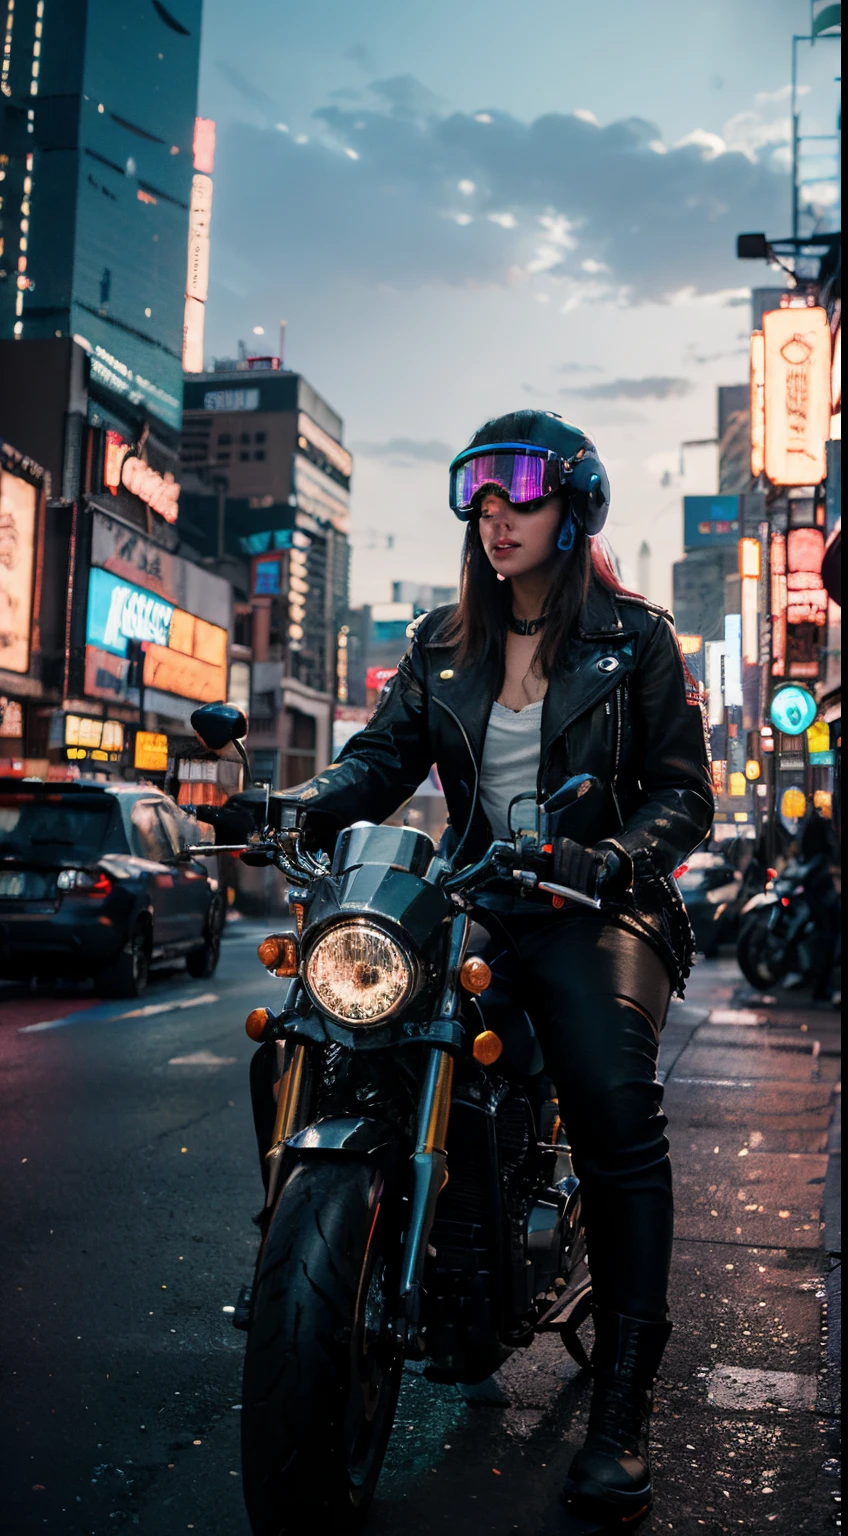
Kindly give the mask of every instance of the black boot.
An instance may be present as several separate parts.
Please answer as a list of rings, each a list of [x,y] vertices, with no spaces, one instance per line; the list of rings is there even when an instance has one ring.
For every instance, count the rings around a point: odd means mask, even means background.
[[[648,1454],[648,1438],[653,1385],[671,1328],[670,1322],[650,1322],[594,1308],[595,1343],[592,1355],[594,1382],[586,1442],[572,1463],[562,1494],[563,1501],[584,1505],[596,1516],[623,1521],[633,1520],[648,1510],[653,1495]]]

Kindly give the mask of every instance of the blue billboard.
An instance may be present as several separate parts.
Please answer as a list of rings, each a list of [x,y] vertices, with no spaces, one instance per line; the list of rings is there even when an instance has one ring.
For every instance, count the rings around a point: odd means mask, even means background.
[[[89,579],[86,640],[88,644],[126,658],[128,641],[133,640],[168,646],[172,618],[175,611],[174,606],[155,594],[122,580],[104,569],[92,568]]]
[[[687,551],[705,548],[732,548],[736,546],[741,534],[740,513],[740,499],[738,495],[716,495],[709,496],[684,496],[684,547]]]

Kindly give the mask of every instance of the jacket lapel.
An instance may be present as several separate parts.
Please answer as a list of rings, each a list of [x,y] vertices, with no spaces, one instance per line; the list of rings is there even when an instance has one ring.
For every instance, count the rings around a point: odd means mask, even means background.
[[[589,594],[581,628],[569,643],[563,663],[554,670],[545,699],[542,721],[541,771],[545,768],[550,751],[557,738],[579,717],[617,689],[632,668],[635,658],[636,631],[625,631],[612,593],[594,583]]]
[[[450,649],[430,643],[427,647],[431,663],[430,690],[437,710],[453,717],[466,736],[478,771],[480,766],[491,707],[498,685],[496,661],[477,663],[460,671],[450,665],[452,658]]]

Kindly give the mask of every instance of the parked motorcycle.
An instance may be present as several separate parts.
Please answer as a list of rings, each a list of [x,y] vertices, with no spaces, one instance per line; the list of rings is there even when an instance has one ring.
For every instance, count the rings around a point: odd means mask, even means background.
[[[470,907],[482,887],[545,891],[560,904],[601,905],[596,899],[545,880],[541,853],[556,835],[574,836],[602,789],[596,778],[573,777],[544,806],[513,804],[512,839],[494,842],[480,861],[464,866],[440,856],[428,835],[411,828],[357,823],[339,834],[332,858],[308,849],[303,810],[268,794],[264,830],[231,850],[250,862],[272,862],[288,877],[297,932],[272,934],[259,945],[259,958],[280,987],[277,1004],[250,1012],[247,1033],[264,1047],[252,1087],[266,1190],[254,1283],[236,1311],[247,1332],[241,1419],[244,1493],[254,1536],[358,1527],[373,1496],[394,1420],[404,1360],[421,1361],[431,1381],[478,1384],[542,1331],[556,1330],[576,1360],[589,1364],[576,1332],[592,1305],[579,1187],[533,1029],[519,1001],[501,996],[477,944]],[[197,733],[214,748],[245,735],[245,718],[231,706],[207,705],[191,716]]]
[[[799,986],[812,977],[816,965],[817,926],[805,886],[812,866],[792,859],[778,876],[773,870],[765,889],[751,898],[742,909],[737,954],[738,965],[751,987],[761,990],[790,982]]]

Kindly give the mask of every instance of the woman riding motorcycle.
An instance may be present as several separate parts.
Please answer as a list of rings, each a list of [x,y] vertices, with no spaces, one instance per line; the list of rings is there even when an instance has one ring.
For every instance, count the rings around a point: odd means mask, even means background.
[[[336,763],[287,796],[321,815],[318,826],[384,819],[414,792],[436,762],[449,809],[448,847],[470,862],[508,832],[508,806],[521,793],[545,800],[576,772],[596,776],[605,788],[586,845],[562,837],[552,846],[549,879],[603,898],[600,912],[537,895],[483,897],[478,915],[491,935],[493,952],[511,950],[525,1006],[540,1040],[581,1183],[594,1301],[594,1385],[587,1438],[571,1467],[563,1495],[609,1517],[631,1518],[651,1501],[648,1431],[652,1387],[671,1328],[666,1297],[672,1239],[672,1183],[657,1067],[659,1040],[672,990],[681,992],[691,964],[693,936],[672,874],[711,828],[713,797],[701,707],[688,681],[668,614],[621,588],[599,539],[610,501],[607,476],[589,437],[551,412],[519,411],[485,423],[450,467],[450,506],[467,525],[459,604],[429,613],[410,627],[410,645],[367,726],[348,742]]]

